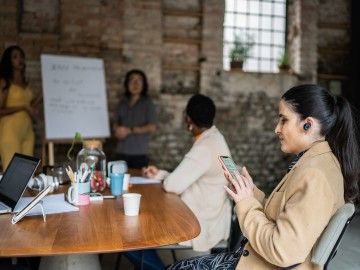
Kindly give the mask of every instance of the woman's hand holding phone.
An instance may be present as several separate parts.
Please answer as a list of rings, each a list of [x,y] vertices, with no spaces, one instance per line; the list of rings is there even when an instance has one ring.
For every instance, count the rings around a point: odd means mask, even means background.
[[[241,172],[235,171],[234,172],[230,174],[229,170],[222,164],[222,167],[224,171],[224,175],[231,185],[231,187],[225,186],[224,187],[228,194],[232,197],[235,202],[236,203],[237,203],[242,200],[251,197],[253,197],[254,192],[253,191],[255,186],[251,177],[248,172],[246,168],[244,166],[241,170]]]
[[[235,174],[235,180],[228,172],[224,172],[225,176],[227,179],[232,185],[232,189],[228,188],[230,187],[224,186],[224,187],[228,194],[232,197],[235,202],[236,203],[241,202],[240,201],[254,196],[253,193],[254,185],[251,178],[252,177],[248,178],[241,174]]]

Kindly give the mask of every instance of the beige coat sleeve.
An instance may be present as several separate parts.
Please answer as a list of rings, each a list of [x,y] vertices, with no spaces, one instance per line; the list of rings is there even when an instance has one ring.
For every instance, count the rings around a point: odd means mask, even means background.
[[[272,264],[283,267],[303,262],[310,252],[314,244],[327,224],[331,216],[334,202],[334,195],[331,188],[323,174],[318,170],[313,168],[303,170],[295,179],[291,179],[291,183],[281,192],[275,192],[266,205],[265,211],[263,205],[253,197],[241,201],[236,205],[236,209],[241,229],[244,234],[248,239],[250,244],[255,251],[267,261]],[[274,219],[267,218],[275,215]]]
[[[257,200],[262,204],[264,204],[265,195],[264,192],[263,192],[255,186],[254,191],[254,196],[256,199]]]

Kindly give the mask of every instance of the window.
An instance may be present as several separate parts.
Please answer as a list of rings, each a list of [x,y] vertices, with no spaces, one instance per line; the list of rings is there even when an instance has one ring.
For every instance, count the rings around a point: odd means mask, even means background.
[[[277,62],[283,53],[285,48],[286,28],[286,0],[226,0],[225,5],[224,34],[223,61],[225,69],[229,69],[230,63],[229,54],[236,37],[248,44],[252,44],[247,60],[244,63],[244,70],[255,72],[278,72]]]

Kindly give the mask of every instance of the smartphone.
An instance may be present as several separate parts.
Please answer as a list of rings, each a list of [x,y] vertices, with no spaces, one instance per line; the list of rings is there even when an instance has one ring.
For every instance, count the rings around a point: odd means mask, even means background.
[[[238,168],[234,162],[231,157],[227,156],[219,156],[219,160],[220,162],[229,174],[235,179],[236,179],[236,175],[238,175],[240,174],[238,170]]]

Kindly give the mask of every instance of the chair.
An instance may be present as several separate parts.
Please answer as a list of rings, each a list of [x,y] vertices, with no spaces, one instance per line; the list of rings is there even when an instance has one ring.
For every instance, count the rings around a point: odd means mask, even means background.
[[[225,251],[235,251],[241,244],[241,242],[244,238],[241,232],[239,224],[237,218],[237,216],[234,210],[234,202],[232,202],[231,221],[229,238],[227,240],[223,240],[221,241],[212,248],[211,247],[210,253],[212,254],[219,253]],[[171,252],[173,260],[175,263],[177,260],[175,250],[181,250],[192,249],[192,247],[190,246],[184,246],[176,244],[173,245],[169,245],[156,248],[159,249],[169,249]]]
[[[240,229],[236,214],[234,210],[234,202],[232,206],[231,218],[231,222],[230,233],[228,240],[222,240],[215,246],[210,250],[210,253],[213,254],[225,251],[235,251],[241,244],[241,242],[244,238],[240,230]],[[175,250],[187,250],[192,249],[192,246],[185,246],[177,244],[172,245],[168,245],[155,248],[158,250],[170,250],[172,255],[173,262],[177,261]],[[121,253],[119,253],[117,257],[115,265],[115,269],[118,269],[121,259]]]
[[[355,214],[355,205],[351,203],[347,203],[336,211],[338,212],[333,215],[324,231],[322,233],[316,245],[313,249],[312,255],[311,262],[321,267],[326,270],[330,262],[335,256],[340,243],[343,236],[349,224],[353,218]]]

